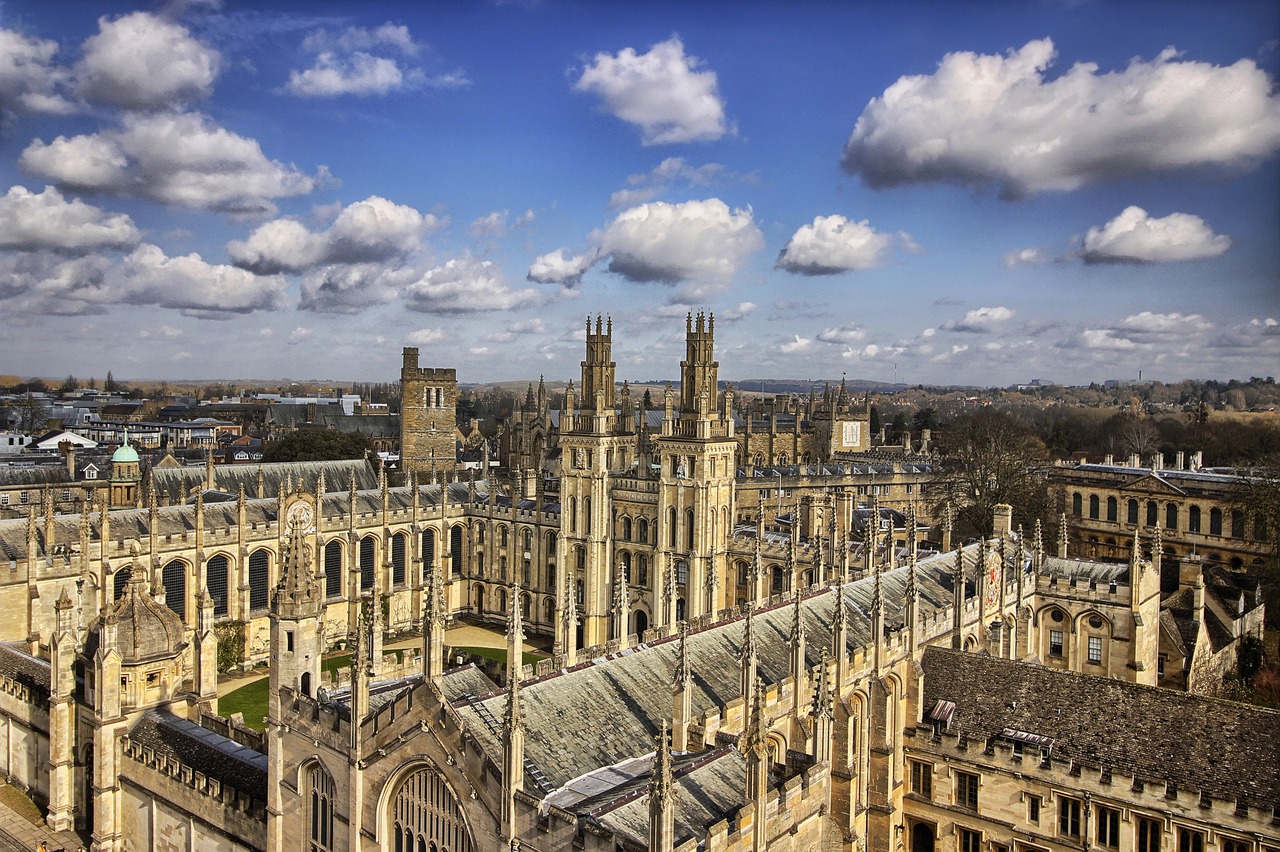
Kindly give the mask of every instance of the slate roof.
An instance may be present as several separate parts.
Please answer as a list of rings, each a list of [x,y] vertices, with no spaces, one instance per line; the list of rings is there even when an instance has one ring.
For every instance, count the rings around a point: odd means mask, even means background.
[[[357,490],[372,490],[380,488],[378,475],[371,464],[364,459],[304,462],[278,462],[255,465],[215,465],[214,475],[216,489],[237,494],[242,484],[248,498],[257,497],[258,471],[262,471],[266,496],[274,497],[288,480],[296,486],[300,483],[309,490],[313,490],[322,470],[324,474],[327,492],[348,491],[351,475],[355,473]],[[157,494],[168,494],[170,502],[182,502],[192,489],[203,486],[206,471],[204,464],[173,468],[152,468],[149,475]]]
[[[677,846],[689,839],[702,836],[708,827],[735,814],[746,800],[746,766],[744,757],[734,748],[722,748],[709,752],[675,757],[672,768],[675,811],[675,842]],[[602,802],[586,800],[572,810],[587,813],[604,828],[641,846],[647,845],[649,824],[648,784],[652,774],[652,755],[643,758],[644,772],[631,782],[621,784]]]
[[[244,746],[215,732],[161,710],[153,710],[143,715],[128,734],[131,743],[143,746],[217,779],[225,786],[234,788],[262,802],[266,802],[268,762],[266,755]]]
[[[663,720],[670,717],[671,685],[679,641],[674,637],[523,683],[527,722],[526,756],[557,788],[590,771],[650,752]],[[692,711],[695,716],[739,698],[745,616],[689,634],[687,641],[693,670]],[[790,673],[790,634],[794,604],[789,601],[769,609],[755,610],[752,620],[758,651],[758,672],[766,682],[777,683]],[[802,619],[806,632],[806,664],[812,668],[830,647],[837,594],[826,589],[802,601]],[[926,614],[950,604],[953,553],[922,560],[916,570],[921,612]],[[869,618],[874,579],[865,578],[846,585],[840,592],[848,613],[849,648],[865,647],[872,641]],[[882,574],[886,630],[903,624],[902,607],[908,570],[904,567]],[[502,752],[499,736],[489,729],[473,704],[459,704],[458,709],[486,753],[498,762]],[[479,698],[492,718],[502,718],[506,697],[498,691]],[[966,574],[973,576],[977,545],[965,549]]]
[[[1129,584],[1129,562],[1101,562],[1077,559],[1067,559],[1054,556],[1046,556],[1039,574],[1049,577],[1090,580],[1101,583],[1115,583],[1125,585]]]
[[[1179,792],[1201,792],[1223,802],[1242,801],[1252,807],[1280,807],[1280,712],[1118,680],[1047,669],[1041,665],[931,647],[923,652],[924,687],[923,706],[930,707],[938,700],[954,701],[957,709],[948,733],[965,735],[980,747],[1007,727],[1053,738],[1053,757],[1109,770],[1116,775],[1134,775],[1149,783],[1173,783]]]
[[[27,687],[31,692],[33,698],[47,700],[50,691],[51,671],[49,662],[32,656],[23,651],[17,645],[0,644],[0,673]]]

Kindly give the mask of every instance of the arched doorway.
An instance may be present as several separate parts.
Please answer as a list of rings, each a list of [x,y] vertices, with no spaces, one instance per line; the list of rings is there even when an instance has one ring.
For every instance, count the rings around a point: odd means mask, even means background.
[[[648,615],[643,611],[639,610],[635,612],[634,621],[634,632],[637,637],[643,641],[643,635],[648,627]]]
[[[935,837],[933,827],[926,823],[913,823],[911,830],[911,852],[934,852],[935,846]]]

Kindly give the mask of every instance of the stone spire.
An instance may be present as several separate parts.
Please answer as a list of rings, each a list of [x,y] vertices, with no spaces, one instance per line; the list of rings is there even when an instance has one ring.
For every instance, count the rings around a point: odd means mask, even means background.
[[[523,665],[523,643],[522,606],[519,583],[513,583],[510,592],[510,611],[507,635],[507,700],[503,723],[504,754],[502,819],[504,839],[516,849],[519,835],[516,817],[515,794],[523,787],[524,767],[525,715],[520,684]]]
[[[954,551],[955,557],[952,575],[953,597],[952,607],[953,611],[952,648],[958,650],[962,648],[962,634],[965,593],[965,584],[963,550],[961,546],[956,546]]]
[[[751,847],[752,852],[764,852],[767,846],[766,816],[768,791],[768,775],[770,760],[768,752],[768,732],[763,703],[764,688],[756,683],[753,687],[748,721],[741,739],[741,749],[746,759],[746,794],[748,801],[754,805],[755,814],[752,822]]]
[[[744,700],[750,697],[752,690],[756,689],[758,665],[758,650],[753,628],[753,610],[749,608],[745,618],[742,654],[740,686]]]
[[[806,657],[806,632],[803,622],[803,616],[802,597],[798,586],[793,596],[792,621],[790,636],[791,665],[794,687],[794,693],[798,698],[807,690],[806,679],[807,674]]]
[[[689,750],[688,736],[692,710],[692,668],[687,643],[688,629],[686,623],[681,622],[679,643],[673,685],[673,749],[682,753]]]
[[[1152,531],[1151,552],[1151,560],[1152,566],[1158,577],[1162,569],[1162,528],[1158,522]]]
[[[1043,565],[1044,553],[1043,532],[1041,520],[1037,518],[1035,523],[1033,548],[1033,572],[1038,573]]]
[[[814,757],[820,763],[830,763],[832,754],[832,739],[834,719],[834,694],[830,680],[830,658],[824,649],[819,670],[818,680],[814,688],[811,707],[811,715],[814,725],[813,731],[814,743]]]
[[[672,765],[668,737],[667,722],[663,720],[661,732],[657,741],[653,769],[649,787],[649,852],[671,852],[674,848],[674,796],[675,792],[672,775]]]
[[[834,591],[834,606],[832,636],[832,647],[831,651],[837,663],[837,687],[843,687],[847,673],[848,657],[848,617],[847,606],[844,596],[844,585],[836,587]]]
[[[622,563],[615,564],[612,607],[613,613],[613,638],[619,643],[620,647],[624,647],[627,640],[628,613],[629,607],[629,594],[625,571]]]
[[[1067,559],[1068,545],[1067,522],[1066,513],[1060,514],[1059,527],[1058,552],[1058,558]]]
[[[444,633],[447,614],[443,581],[443,559],[437,554],[433,553],[432,564],[425,566],[428,582],[424,592],[425,597],[423,609],[423,654],[424,678],[438,690],[442,688],[444,665]]]

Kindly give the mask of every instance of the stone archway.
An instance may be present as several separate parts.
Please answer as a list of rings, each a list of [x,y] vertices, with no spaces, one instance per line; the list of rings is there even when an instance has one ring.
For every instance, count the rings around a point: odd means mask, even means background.
[[[910,834],[911,844],[910,848],[911,852],[934,852],[935,846],[935,836],[933,826],[927,823],[917,822],[912,825]]]

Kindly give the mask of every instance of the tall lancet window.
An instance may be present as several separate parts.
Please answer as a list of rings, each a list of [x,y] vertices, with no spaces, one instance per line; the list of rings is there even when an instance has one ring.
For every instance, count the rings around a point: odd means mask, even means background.
[[[309,797],[308,805],[309,815],[308,823],[310,833],[309,852],[330,852],[334,847],[333,824],[333,801],[335,797],[335,784],[332,778],[317,761],[311,765],[307,774]]]

